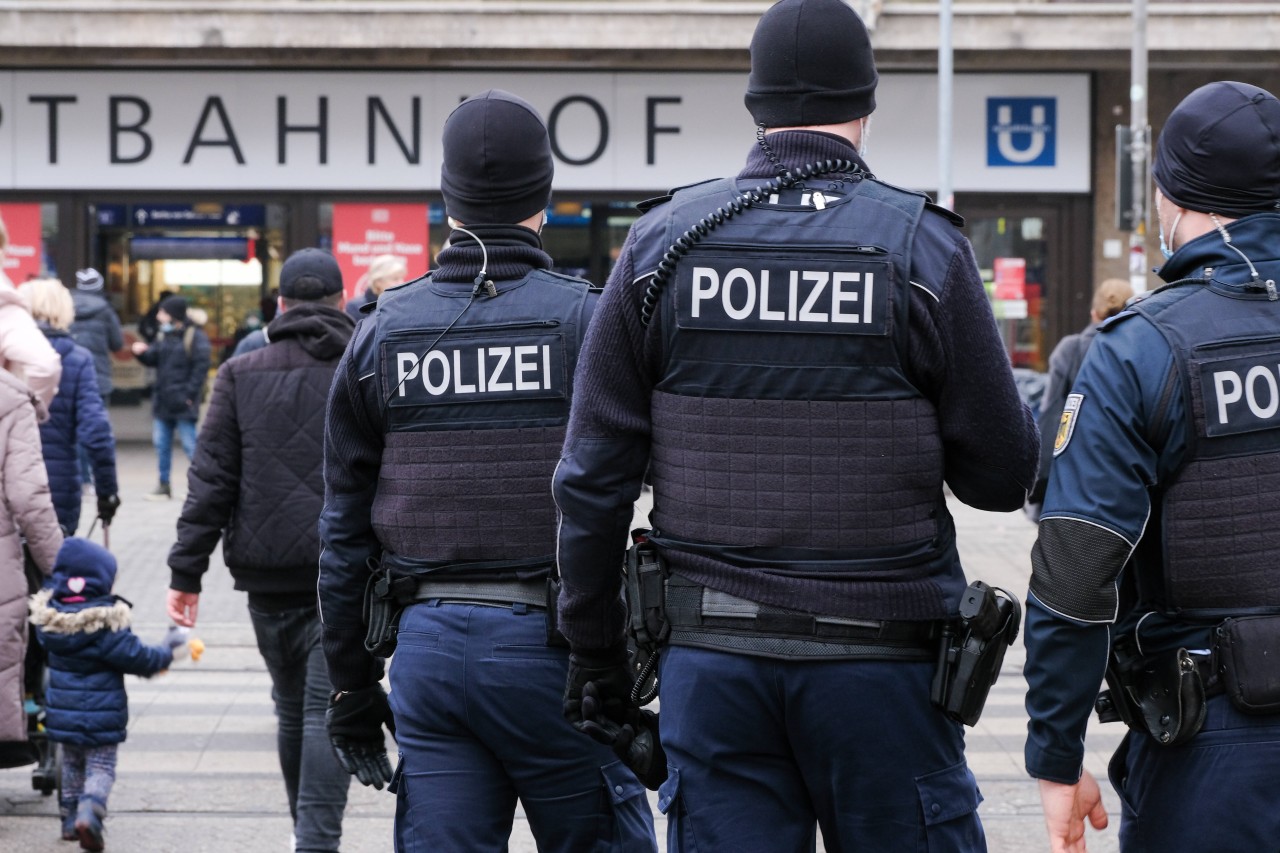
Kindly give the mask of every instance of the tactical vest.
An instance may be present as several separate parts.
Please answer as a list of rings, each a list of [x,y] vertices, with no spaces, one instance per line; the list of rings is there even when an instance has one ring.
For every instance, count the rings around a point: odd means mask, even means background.
[[[1148,526],[1156,535],[1161,551],[1163,589],[1148,588],[1156,581],[1141,574],[1139,594],[1172,610],[1280,607],[1280,538],[1271,511],[1280,499],[1280,303],[1268,301],[1266,295],[1221,290],[1199,278],[1167,285],[1131,307],[1153,323],[1170,345],[1175,361],[1175,375],[1191,414],[1185,457],[1152,500],[1156,510]]]
[[[563,444],[574,369],[585,329],[589,284],[547,271],[533,271],[522,279],[498,283],[496,297],[478,296],[468,309],[469,290],[433,283],[429,277],[383,294],[377,304],[375,337],[359,352],[360,376],[375,374],[384,412],[385,442],[372,514],[374,530],[391,564],[503,574],[551,566],[555,553],[556,513],[549,486]]]
[[[704,234],[678,263],[660,298],[656,317],[663,336],[665,368],[652,396],[651,477],[655,488],[654,539],[670,547],[727,555],[739,565],[763,564],[775,571],[847,571],[855,559],[876,582],[919,573],[920,565],[936,561],[953,543],[939,531],[947,512],[942,504],[943,453],[935,409],[905,375],[909,307],[908,278],[913,240],[925,198],[866,179],[854,183],[843,197],[824,199],[823,206],[763,202]],[[638,275],[655,268],[667,247],[711,212],[740,194],[733,181],[722,180],[676,192],[665,215],[640,220],[647,230],[632,241],[648,251],[635,261]]]

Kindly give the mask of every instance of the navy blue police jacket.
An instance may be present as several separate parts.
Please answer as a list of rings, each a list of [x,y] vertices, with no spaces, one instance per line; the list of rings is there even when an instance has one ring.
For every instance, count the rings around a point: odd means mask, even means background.
[[[337,368],[328,403],[325,443],[325,501],[320,520],[321,554],[318,590],[326,656],[336,689],[358,689],[377,680],[380,666],[363,647],[362,600],[371,559],[416,576],[439,572],[531,579],[547,575],[555,559],[555,510],[549,484],[562,445],[579,346],[598,296],[585,281],[553,273],[536,233],[518,226],[469,226],[484,242],[493,295],[474,284],[485,257],[471,238],[460,238],[440,253],[434,273],[385,292],[360,323]]]
[[[630,231],[585,342],[563,459],[553,489],[562,514],[558,553],[561,576],[560,628],[576,650],[603,650],[620,642],[624,617],[617,574],[633,504],[648,470],[655,479],[655,517],[672,530],[693,530],[693,535],[655,539],[681,573],[707,586],[755,601],[813,613],[907,620],[937,619],[953,608],[965,584],[942,494],[942,481],[966,504],[1009,512],[1021,506],[1035,475],[1038,440],[1032,415],[1020,401],[969,244],[954,223],[935,209],[924,210],[910,233],[878,254],[846,232],[778,228],[749,252],[761,270],[782,256],[814,263],[814,277],[833,283],[821,305],[814,284],[789,283],[785,269],[774,270],[771,301],[747,312],[741,301],[760,286],[746,282],[733,259],[709,263],[726,284],[713,298],[714,280],[694,264],[680,264],[648,327],[640,319],[654,260],[676,236],[661,224],[684,196],[648,212]],[[903,513],[927,533],[918,554],[902,555],[899,540],[873,557],[879,528],[861,523],[872,511],[886,510],[888,527],[900,523],[887,494],[870,497],[859,472],[847,470],[848,459],[828,471],[807,451],[820,445],[854,446],[862,422],[842,407],[866,402],[899,404],[922,440],[920,454],[860,456],[872,478],[911,457],[913,486]],[[777,163],[755,146],[736,184],[743,191],[776,177],[781,164],[792,170],[831,158],[866,167],[847,140],[818,131],[779,131],[767,137]],[[839,335],[813,335],[813,348],[793,345],[803,336],[772,333],[765,320],[812,318],[864,323],[867,308],[880,343],[857,347],[874,358],[852,367],[828,350],[849,344]],[[864,277],[835,284],[835,269],[800,244],[817,240],[844,247],[844,258],[883,261],[875,281],[895,288],[890,301]],[[813,507],[807,486],[782,498],[808,503],[767,508],[772,477],[782,481],[789,463],[809,481],[842,493],[842,503]],[[749,459],[753,447],[786,445],[791,437],[807,449],[799,456]],[[814,400],[801,437],[790,432],[800,425],[767,413]],[[851,178],[833,175],[805,182],[848,202]],[[723,329],[692,321],[693,302],[672,306],[673,293],[705,296],[696,309]],[[677,310],[697,353],[684,348],[672,329]],[[863,386],[851,399],[838,385],[852,371]],[[741,402],[764,400],[755,417],[743,417]],[[724,200],[707,197],[707,214]],[[841,216],[815,217],[834,227]],[[716,453],[731,460],[715,471]],[[723,508],[723,526],[714,521],[716,507]],[[878,203],[899,190],[886,189]]]
[[[1280,280],[1280,214],[1253,215],[1226,225],[1238,254],[1213,230],[1181,246],[1157,273],[1167,283],[1101,326],[1075,381],[1055,441],[1055,456],[1035,546],[1026,625],[1029,730],[1025,748],[1026,769],[1034,777],[1070,784],[1081,776],[1085,732],[1114,641],[1130,636],[1145,655],[1180,647],[1202,652],[1212,647],[1212,625],[1223,616],[1206,609],[1200,619],[1178,588],[1169,584],[1169,537],[1195,532],[1168,514],[1167,500],[1199,440],[1188,395],[1192,383],[1209,376],[1206,396],[1208,421],[1251,421],[1240,428],[1255,446],[1238,458],[1280,450],[1280,420],[1253,417],[1247,409],[1276,409],[1275,376],[1270,376],[1271,397],[1254,382],[1234,400],[1231,371],[1221,366],[1205,373],[1178,360],[1169,338],[1152,319],[1189,296],[1202,300],[1199,314],[1183,321],[1193,330],[1215,320],[1214,313],[1248,312],[1255,327],[1273,329],[1270,337],[1280,336],[1280,302],[1269,299],[1263,280]],[[1222,346],[1240,330],[1220,330]],[[1213,403],[1215,375],[1222,402]],[[1231,557],[1232,542],[1224,542],[1224,558]],[[1231,559],[1222,559],[1225,573],[1232,573]],[[1261,277],[1255,279],[1246,256]]]

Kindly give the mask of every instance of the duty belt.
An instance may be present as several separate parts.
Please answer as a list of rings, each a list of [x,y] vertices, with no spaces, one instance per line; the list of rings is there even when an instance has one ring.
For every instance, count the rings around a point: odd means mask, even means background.
[[[547,606],[548,591],[546,579],[528,580],[467,580],[461,577],[434,577],[420,579],[412,600],[417,601],[437,600],[499,606],[519,604],[542,608]]]
[[[761,604],[717,591],[674,574],[667,579],[665,587],[666,616],[670,626],[669,644],[729,650],[751,655],[776,658],[879,659],[930,661],[936,658],[942,623],[935,621],[922,622],[863,620],[818,615]]]

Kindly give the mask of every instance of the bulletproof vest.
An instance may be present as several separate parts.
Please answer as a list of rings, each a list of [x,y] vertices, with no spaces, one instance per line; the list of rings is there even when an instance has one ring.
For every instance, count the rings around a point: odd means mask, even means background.
[[[469,291],[435,284],[428,278],[385,292],[376,306],[376,338],[362,350],[360,375],[376,375],[385,424],[384,448],[371,518],[378,537],[390,561],[457,570],[459,563],[476,563],[478,569],[550,566],[555,552],[556,516],[549,485],[563,444],[573,374],[585,326],[588,283],[545,271],[534,271],[522,279],[497,283],[497,296],[478,295],[468,309]]]
[[[799,571],[791,557],[879,560],[880,580],[938,557],[948,545],[938,537],[943,461],[936,411],[904,373],[908,330],[908,277],[913,239],[925,198],[865,179],[846,186],[846,195],[815,200],[800,190],[734,215],[692,243],[662,291],[656,316],[663,339],[664,370],[652,396],[651,476],[655,490],[654,529],[664,543],[684,542],[699,550],[733,551],[747,563],[768,558],[771,571]],[[637,274],[655,267],[668,246],[717,207],[725,207],[740,191],[727,179],[675,193],[665,219],[641,219],[648,230],[633,241],[649,251],[636,261]]]
[[[1155,495],[1153,519],[1161,550],[1161,581],[1141,573],[1139,591],[1143,598],[1176,610],[1208,608],[1234,610],[1280,606],[1280,537],[1270,512],[1280,500],[1280,303],[1268,301],[1265,293],[1223,292],[1200,278],[1171,284],[1132,306],[1149,319],[1169,342],[1176,364],[1174,381],[1179,383],[1191,415],[1185,456]]]

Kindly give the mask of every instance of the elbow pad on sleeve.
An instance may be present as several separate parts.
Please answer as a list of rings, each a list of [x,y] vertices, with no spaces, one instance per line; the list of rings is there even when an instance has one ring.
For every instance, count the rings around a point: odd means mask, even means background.
[[[1038,538],[1032,550],[1032,576],[1029,589],[1046,607],[1065,617],[1087,623],[1109,623],[1115,620],[1118,607],[1117,577],[1135,546],[1117,533],[1093,523],[1070,518],[1054,517],[1040,521]]]

